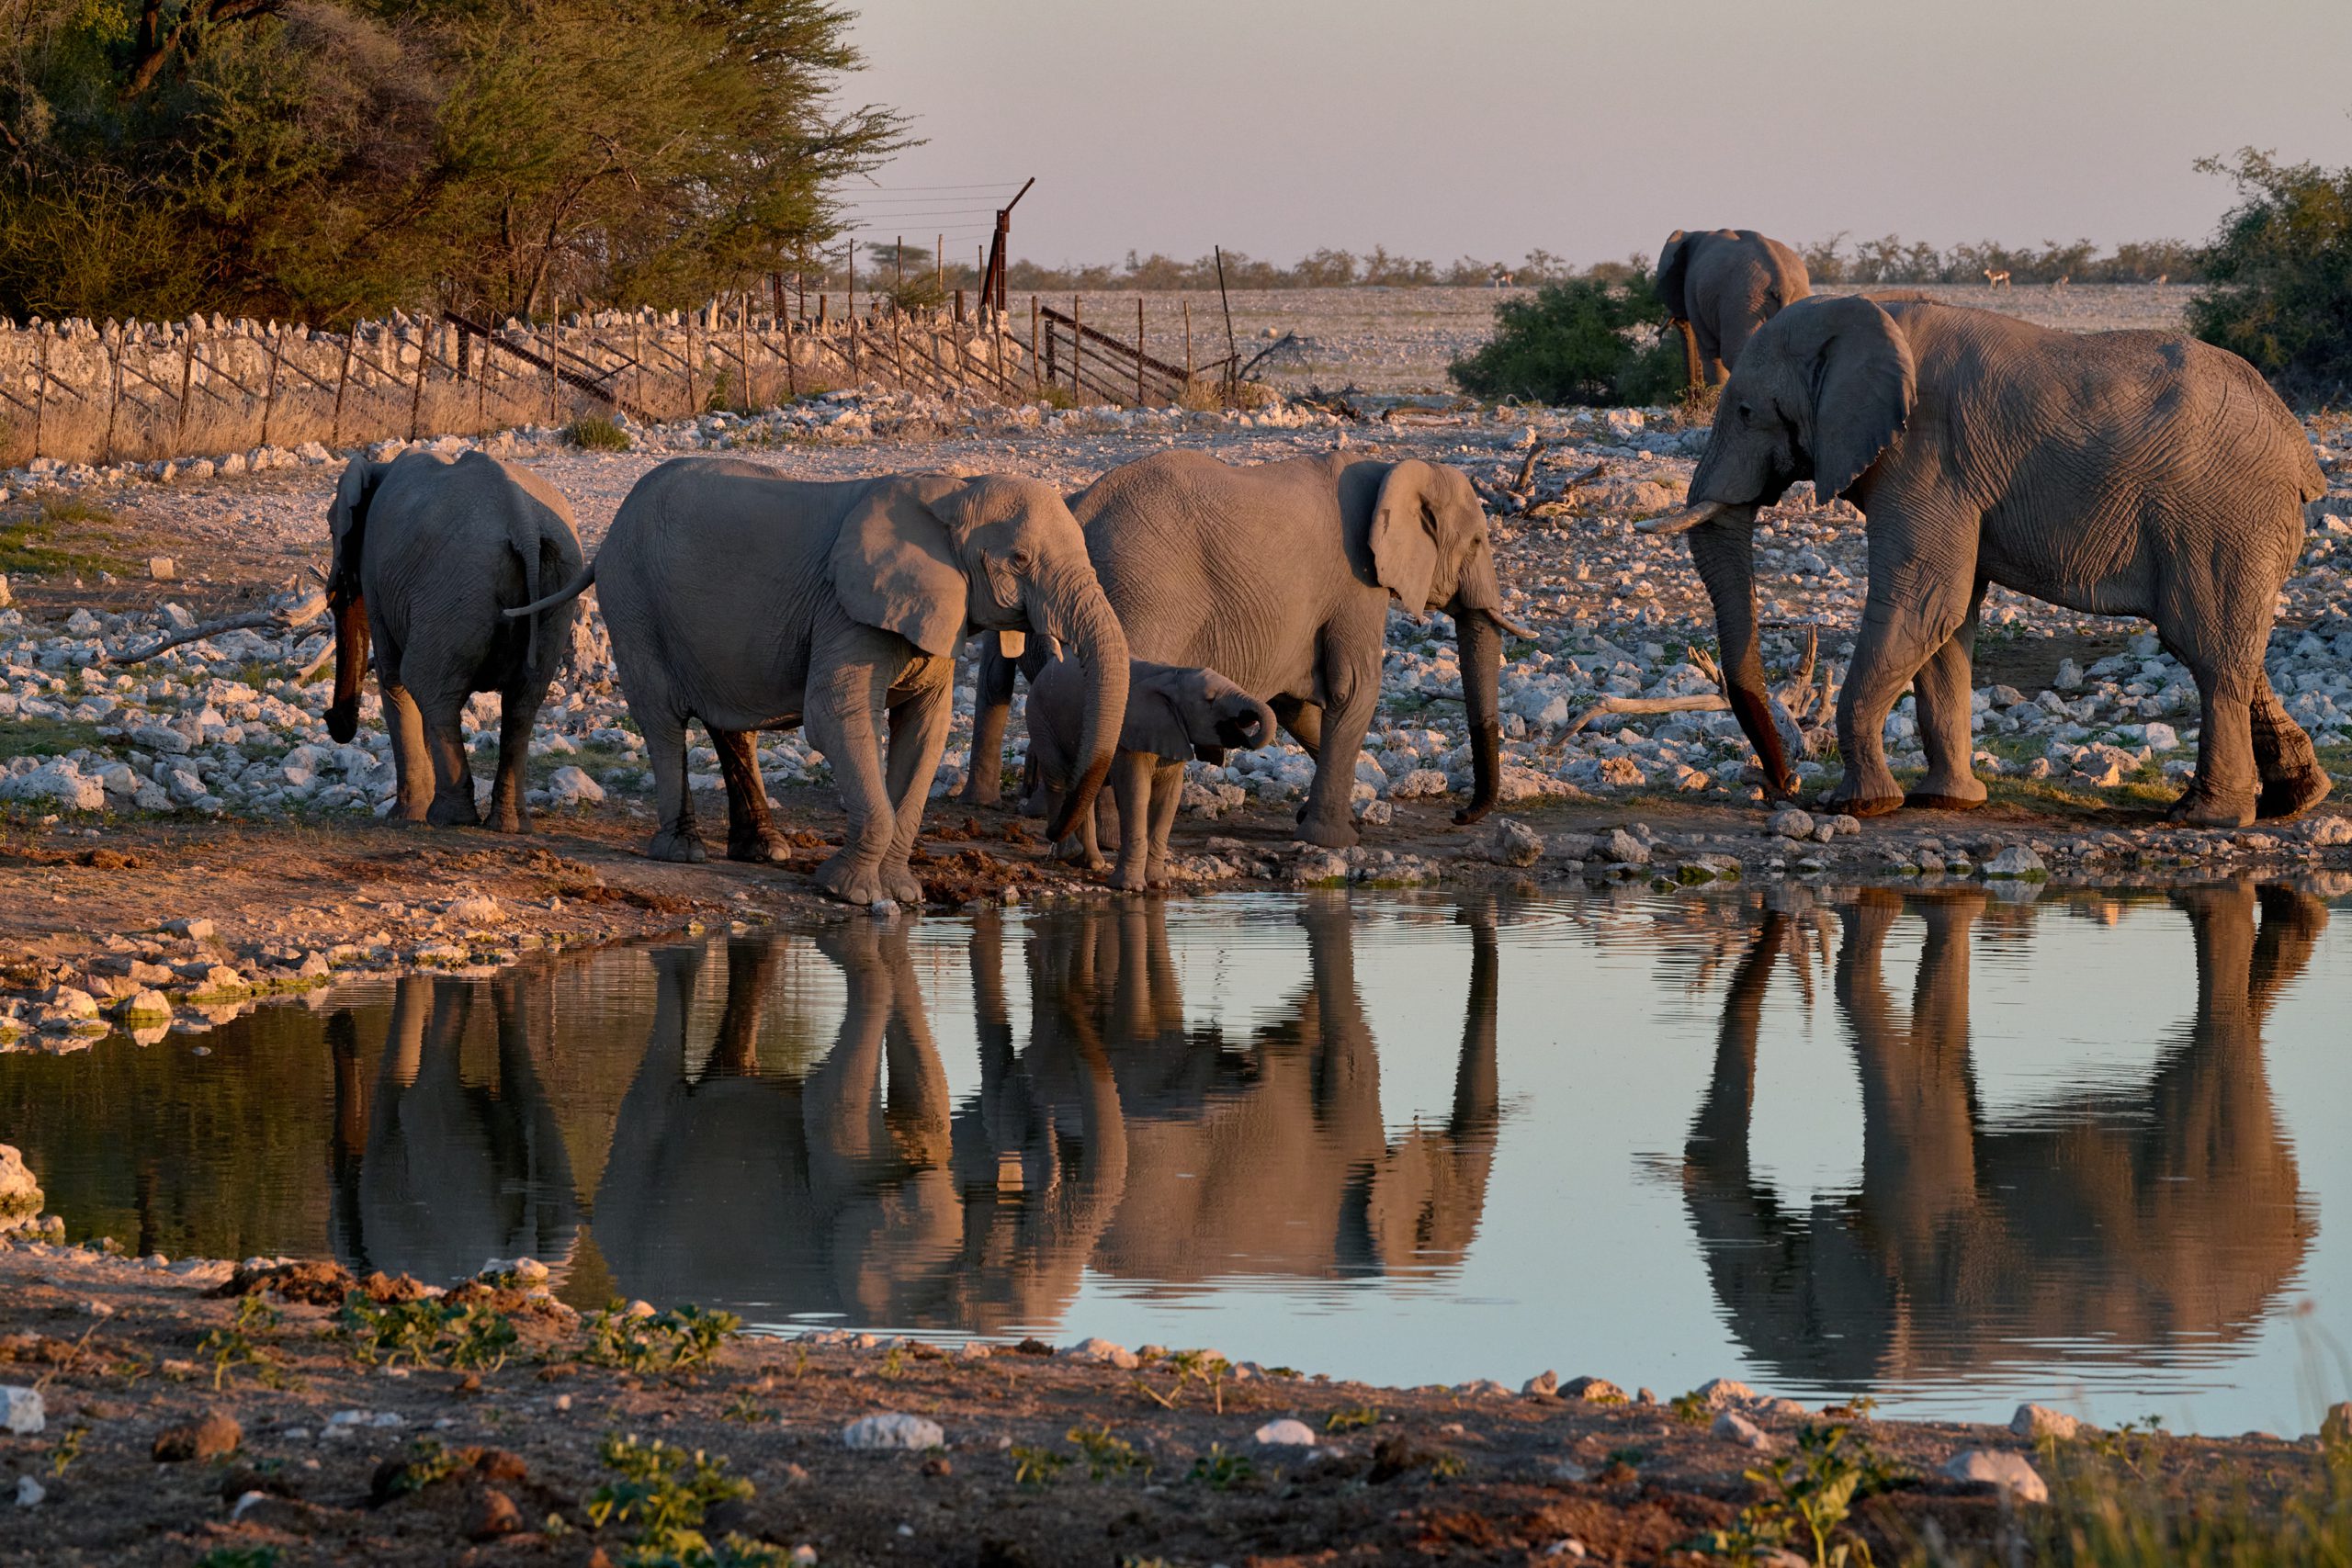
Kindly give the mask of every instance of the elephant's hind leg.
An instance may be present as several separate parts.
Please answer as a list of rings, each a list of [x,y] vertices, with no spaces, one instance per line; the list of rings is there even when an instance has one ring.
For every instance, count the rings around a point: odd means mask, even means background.
[[[2258,682],[2251,705],[2251,741],[2260,783],[2256,809],[2257,818],[2266,820],[2293,818],[2326,797],[2332,785],[2307,735],[2291,717],[2267,679]]]
[[[1151,813],[1152,781],[1159,759],[1148,752],[1123,749],[1116,753],[1108,783],[1117,807],[1120,835],[1116,863],[1109,880],[1111,886],[1125,891],[1141,891],[1150,886]]]
[[[705,724],[719,764],[727,794],[729,816],[728,855],[731,860],[785,864],[791,859],[790,846],[774,828],[764,782],[759,771],[753,743],[748,731],[717,729]]]
[[[1169,886],[1166,860],[1169,844],[1183,785],[1184,768],[1182,762],[1161,760],[1155,769],[1152,780],[1149,822],[1149,852],[1147,868],[1148,885],[1156,889]]]
[[[403,686],[379,679],[381,705],[396,770],[396,815],[402,820],[414,823],[425,822],[433,801],[434,763],[425,745],[424,723],[416,702]]]
[[[1870,591],[1838,714],[1838,735],[1846,772],[1825,803],[1830,810],[1857,817],[1883,815],[1902,807],[1905,799],[1886,761],[1884,748],[1884,723],[1897,697],[1957,636],[1969,617],[1975,579],[1972,561],[1928,560],[1898,554],[1889,541],[1902,533],[1898,517],[1883,536],[1873,536]],[[1957,652],[1958,673],[1944,678],[1961,689],[1945,706],[1958,705],[1960,766],[1967,764],[1967,660],[1964,643]],[[1928,705],[1922,705],[1921,718],[1929,717]]]
[[[511,686],[502,694],[500,750],[486,826],[503,833],[527,832],[532,826],[527,798],[527,766],[530,744],[545,687],[526,687],[520,689]]]
[[[646,851],[650,859],[695,864],[707,859],[686,780],[684,717],[670,712],[631,703],[631,713],[638,722],[654,780],[658,825]]]
[[[1973,769],[1973,652],[1984,584],[1979,581],[1961,627],[1934,653],[1913,678],[1918,726],[1928,761],[1928,773],[1904,799],[1907,807],[1939,809],[1972,809],[1984,805],[1989,793]]]
[[[1001,802],[1003,741],[1010,714],[1017,664],[991,646],[976,664],[973,733],[965,784],[958,798],[967,804],[995,806]],[[997,639],[992,636],[986,640],[992,646]]]
[[[894,825],[889,850],[882,867],[883,881],[892,899],[920,908],[925,897],[920,882],[911,871],[910,861],[952,718],[953,661],[933,659],[925,664],[911,693],[898,696],[889,711],[890,739],[888,761],[888,779]]]
[[[2173,805],[2168,814],[2174,820],[2199,827],[2244,828],[2255,820],[2258,790],[2258,774],[2254,746],[2252,712],[2256,690],[2268,691],[2261,664],[2220,667],[2193,663],[2190,668],[2199,688],[2202,710],[2197,769],[2188,789]]]
[[[432,826],[478,826],[481,815],[463,733],[463,716],[470,694],[460,692],[433,694],[420,699],[419,704],[433,774],[434,795],[425,820]]]

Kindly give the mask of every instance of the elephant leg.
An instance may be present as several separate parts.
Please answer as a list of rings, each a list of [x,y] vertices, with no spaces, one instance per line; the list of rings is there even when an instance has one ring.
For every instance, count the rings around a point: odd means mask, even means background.
[[[632,702],[629,709],[639,726],[655,786],[657,829],[647,848],[650,859],[699,864],[707,858],[697,827],[691,794],[686,784],[684,716]]]
[[[432,826],[474,826],[481,820],[463,732],[463,716],[469,694],[461,691],[436,693],[418,698],[427,750],[432,765],[434,795],[425,820]]]
[[[1356,764],[1379,694],[1379,646],[1374,644],[1368,667],[1351,662],[1326,669],[1327,702],[1321,712],[1316,772],[1306,802],[1299,816],[1298,839],[1322,847],[1344,850],[1359,842],[1351,810]]]
[[[896,827],[881,874],[892,898],[920,908],[925,896],[910,864],[953,716],[953,661],[933,660],[924,667],[912,689],[895,700],[888,711],[890,734],[888,780]]]
[[[1973,771],[1973,650],[1985,584],[1981,579],[1976,584],[1961,626],[1928,660],[1914,678],[1919,728],[1928,765],[1925,779],[1905,797],[1905,806],[1941,809],[1970,809],[1982,806],[1987,798],[1987,788]]]
[[[1277,696],[1270,704],[1281,727],[1312,757],[1319,757],[1324,719],[1324,709],[1315,703],[1299,699]]]
[[[1002,774],[1002,746],[1010,714],[1017,664],[992,648],[976,663],[973,732],[966,780],[958,798],[966,804],[994,806],[1000,804]],[[993,645],[994,637],[984,639]]]
[[[811,672],[804,717],[809,738],[831,766],[847,819],[843,847],[817,869],[816,877],[821,888],[844,901],[869,906],[895,899],[881,873],[892,851],[898,823],[882,760],[878,719],[896,666],[885,669],[857,630],[836,628],[819,650],[820,663]]]
[[[396,772],[396,813],[402,820],[418,824],[425,821],[433,800],[434,764],[426,748],[423,720],[416,702],[404,686],[379,679],[381,703]]]
[[[1058,807],[1058,794],[1047,788],[1035,756],[1033,751],[1024,758],[1018,803],[1018,813],[1024,817],[1050,818]]]
[[[1925,558],[1914,540],[1932,531],[1951,535],[1962,525],[1898,514],[1873,542],[1868,600],[1838,707],[1837,730],[1846,772],[1825,803],[1830,810],[1858,817],[1883,815],[1901,807],[1905,798],[1887,764],[1884,750],[1884,723],[1896,699],[1934,656],[1955,637],[1967,619],[1975,581],[1973,560]],[[1962,761],[1965,765],[1966,696],[1958,696],[1963,734]],[[1968,682],[1962,649],[1960,687]],[[1973,547],[1974,523],[1969,523],[1966,536]]]
[[[517,833],[528,831],[532,826],[527,796],[527,765],[531,740],[545,689],[525,682],[520,688],[510,686],[502,693],[500,749],[486,825],[498,832]]]
[[[2256,813],[2259,819],[2282,819],[2299,815],[2327,795],[2332,785],[2307,735],[2291,717],[2267,679],[2258,682],[2251,706],[2251,739],[2260,784]]]
[[[1112,787],[1099,789],[1093,807],[1077,819],[1070,833],[1052,848],[1053,858],[1076,864],[1086,871],[1098,872],[1104,868],[1103,846],[1115,847],[1118,841],[1118,823]],[[1050,818],[1060,807],[1060,792],[1042,788],[1038,794],[1043,815]],[[1117,764],[1114,759],[1112,778],[1116,777]]]
[[[1147,865],[1148,884],[1157,890],[1170,885],[1166,863],[1169,843],[1183,784],[1183,763],[1161,760],[1154,771],[1149,799],[1149,852]]]
[[[2173,804],[2168,815],[2174,820],[2199,827],[2244,828],[2255,821],[2259,779],[2254,747],[2252,710],[2256,689],[2267,690],[2261,664],[2221,666],[2191,664],[2201,699],[2200,736],[2196,771],[2188,789]]]
[[[1109,781],[1119,814],[1120,834],[1117,863],[1109,880],[1112,886],[1124,891],[1143,891],[1149,884],[1151,784],[1159,759],[1150,753],[1124,749],[1116,752]]]
[[[731,860],[784,864],[791,859],[790,847],[773,826],[767,794],[749,732],[720,729],[705,725],[718,757],[728,798],[729,819],[728,855]]]

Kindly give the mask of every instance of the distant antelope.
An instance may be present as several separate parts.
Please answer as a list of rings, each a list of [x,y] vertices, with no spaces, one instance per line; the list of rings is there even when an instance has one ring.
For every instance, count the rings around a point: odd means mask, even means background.
[[[2066,276],[2061,276],[2051,284],[2050,288],[2052,292],[2063,291],[2068,288],[2070,277]]]
[[[1990,288],[1997,288],[2009,287],[2011,283],[2011,273],[2007,270],[1996,270],[1987,268],[1984,272],[1984,276]]]
[[[2154,281],[2154,286],[2159,289],[2165,288],[2168,282],[2168,274],[2161,274]]]
[[[1513,286],[1513,274],[1498,264],[1490,268],[1489,287],[1497,288],[1509,288]]]

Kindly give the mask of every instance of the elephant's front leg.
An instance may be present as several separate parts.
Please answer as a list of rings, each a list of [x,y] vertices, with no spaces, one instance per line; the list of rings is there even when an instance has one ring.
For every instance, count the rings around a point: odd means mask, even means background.
[[[404,687],[379,676],[381,705],[395,766],[396,784],[396,815],[405,822],[424,823],[433,802],[434,762],[426,748],[423,720],[416,702]]]
[[[1151,753],[1122,749],[1115,755],[1109,780],[1110,791],[1116,802],[1121,829],[1116,863],[1109,880],[1112,887],[1128,891],[1142,891],[1150,885],[1151,817],[1151,786],[1159,759]]]
[[[895,826],[882,876],[891,897],[920,908],[925,896],[910,864],[952,718],[953,661],[932,657],[922,661],[910,679],[888,696],[890,737],[888,778]]]
[[[896,837],[897,820],[881,756],[880,713],[896,673],[908,660],[910,649],[902,639],[843,621],[820,637],[812,663],[806,706],[806,727],[810,739],[830,763],[844,809],[846,834],[842,848],[818,868],[815,878],[827,892],[848,902],[871,906],[895,897],[882,873]],[[876,644],[886,638],[898,645],[896,652]]]
[[[514,833],[528,831],[532,824],[527,800],[527,767],[529,749],[545,687],[511,685],[502,692],[500,750],[486,825],[498,832]]]
[[[1973,650],[1984,584],[1979,581],[1961,626],[1929,659],[1914,678],[1917,721],[1928,765],[1927,776],[1905,797],[1905,806],[1941,809],[1969,809],[1984,805],[1989,793],[1973,771]]]
[[[790,846],[774,828],[764,782],[759,771],[754,746],[750,732],[720,729],[705,725],[717,754],[728,798],[729,819],[728,855],[732,860],[783,864],[791,859]]]
[[[478,825],[481,816],[463,732],[463,716],[470,694],[461,691],[418,694],[427,754],[431,761],[434,792],[425,819],[432,826]]]
[[[1149,798],[1149,853],[1147,867],[1148,884],[1154,888],[1164,888],[1170,884],[1166,863],[1170,836],[1183,786],[1184,763],[1159,758],[1154,770]]]
[[[1884,726],[1894,703],[1933,657],[1951,643],[1966,620],[1975,581],[1972,530],[1964,534],[1971,550],[1963,559],[1955,547],[1928,553],[1911,542],[1925,525],[1905,527],[1907,519],[1891,518],[1873,530],[1869,595],[1838,709],[1838,732],[1846,772],[1826,801],[1830,809],[1860,818],[1882,815],[1900,808],[1905,797],[1885,760]],[[1967,662],[1963,649],[1957,676],[1961,766],[1967,765]]]
[[[1354,846],[1360,838],[1352,818],[1353,786],[1361,749],[1378,700],[1380,682],[1379,642],[1374,642],[1369,661],[1351,659],[1328,669],[1316,751],[1317,768],[1306,803],[1299,814],[1298,839],[1326,848],[1344,849]]]
[[[975,700],[972,739],[966,780],[958,798],[965,803],[995,807],[1001,800],[1003,745],[1018,666],[995,646],[997,639],[992,633],[985,639],[989,648],[976,662],[974,674]]]

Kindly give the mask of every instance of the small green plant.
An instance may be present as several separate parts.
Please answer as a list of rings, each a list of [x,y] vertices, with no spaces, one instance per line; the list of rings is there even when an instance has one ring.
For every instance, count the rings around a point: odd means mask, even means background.
[[[1764,1494],[1742,1511],[1733,1528],[1713,1534],[1714,1551],[1747,1562],[1774,1551],[1809,1551],[1815,1568],[1870,1568],[1872,1560],[1867,1542],[1846,1524],[1856,1502],[1888,1489],[1902,1478],[1902,1472],[1843,1422],[1826,1426],[1804,1425],[1797,1433],[1796,1451],[1745,1474]]]
[[[1706,1396],[1695,1390],[1675,1397],[1669,1403],[1669,1409],[1676,1419],[1683,1425],[1702,1426],[1706,1424],[1713,1410]]]
[[[351,1343],[356,1356],[365,1364],[396,1365],[404,1358],[416,1367],[474,1371],[496,1371],[520,1338],[513,1322],[488,1303],[460,1304],[438,1299],[376,1304],[358,1292],[350,1293],[338,1315],[336,1332]]]
[[[1431,1459],[1429,1467],[1431,1475],[1442,1480],[1457,1480],[1467,1473],[1468,1462],[1463,1456],[1451,1452],[1440,1452]]]
[[[732,373],[725,367],[718,371],[703,403],[702,412],[707,413],[727,412],[734,406],[735,400],[732,389]]]
[[[1334,1411],[1326,1418],[1325,1430],[1329,1434],[1372,1427],[1381,1421],[1381,1413],[1378,1408],[1360,1405]]]
[[[1032,389],[1030,400],[1038,405],[1058,411],[1075,408],[1078,404],[1077,397],[1069,387],[1057,383],[1047,382]]]
[[[438,1439],[429,1437],[417,1438],[408,1459],[379,1484],[384,1496],[399,1496],[422,1492],[468,1468],[470,1461],[446,1448]]]
[[[64,1432],[49,1454],[50,1468],[53,1477],[62,1477],[79,1456],[87,1430],[85,1427],[76,1426]]]
[[[1194,1349],[1180,1352],[1170,1359],[1179,1372],[1179,1391],[1185,1381],[1198,1381],[1209,1389],[1216,1412],[1222,1416],[1222,1393],[1225,1382],[1231,1371],[1231,1364],[1226,1358],[1212,1351]]]
[[[256,1375],[266,1385],[276,1387],[282,1378],[272,1354],[254,1344],[251,1335],[276,1328],[281,1315],[254,1294],[242,1297],[230,1324],[209,1331],[198,1343],[198,1355],[211,1359],[216,1393],[224,1387],[236,1369],[249,1367],[260,1369]]]
[[[756,1425],[767,1422],[775,1418],[774,1414],[761,1406],[748,1392],[738,1392],[721,1414],[721,1419],[737,1424]]]
[[[1228,1490],[1250,1480],[1254,1474],[1254,1464],[1248,1455],[1227,1450],[1220,1443],[1212,1443],[1207,1452],[1195,1459],[1189,1478],[1220,1491]]]
[[[1042,1488],[1051,1483],[1071,1461],[1071,1457],[1046,1448],[1015,1445],[1009,1450],[1015,1466],[1014,1476],[1017,1484]]]
[[[893,1345],[885,1354],[877,1370],[877,1374],[887,1381],[896,1381],[905,1374],[906,1359],[902,1347]]]
[[[29,512],[0,520],[0,574],[54,575],[128,570],[126,563],[110,555],[76,548],[61,541],[70,528],[109,529],[118,525],[115,516],[106,509],[81,498],[51,498]]]
[[[1077,1446],[1088,1464],[1090,1478],[1099,1482],[1139,1472],[1148,1475],[1151,1467],[1149,1460],[1131,1443],[1112,1434],[1107,1423],[1098,1427],[1074,1427],[1066,1433],[1066,1439]]]
[[[740,1331],[741,1321],[736,1314],[685,1306],[649,1315],[634,1315],[616,1299],[588,1324],[589,1345],[582,1359],[592,1363],[647,1374],[691,1369],[708,1363],[721,1346]]]
[[[564,435],[572,445],[586,450],[612,452],[625,452],[631,449],[632,443],[627,432],[613,418],[601,416],[584,416],[574,421],[564,429]]]
[[[750,1481],[726,1474],[727,1460],[662,1442],[607,1434],[599,1446],[599,1460],[618,1478],[597,1486],[584,1507],[592,1527],[634,1526],[636,1540],[621,1561],[631,1568],[734,1568],[738,1565],[781,1563],[789,1560],[782,1551],[731,1534],[714,1543],[701,1530],[707,1510],[718,1503],[750,1498],[755,1492]]]

